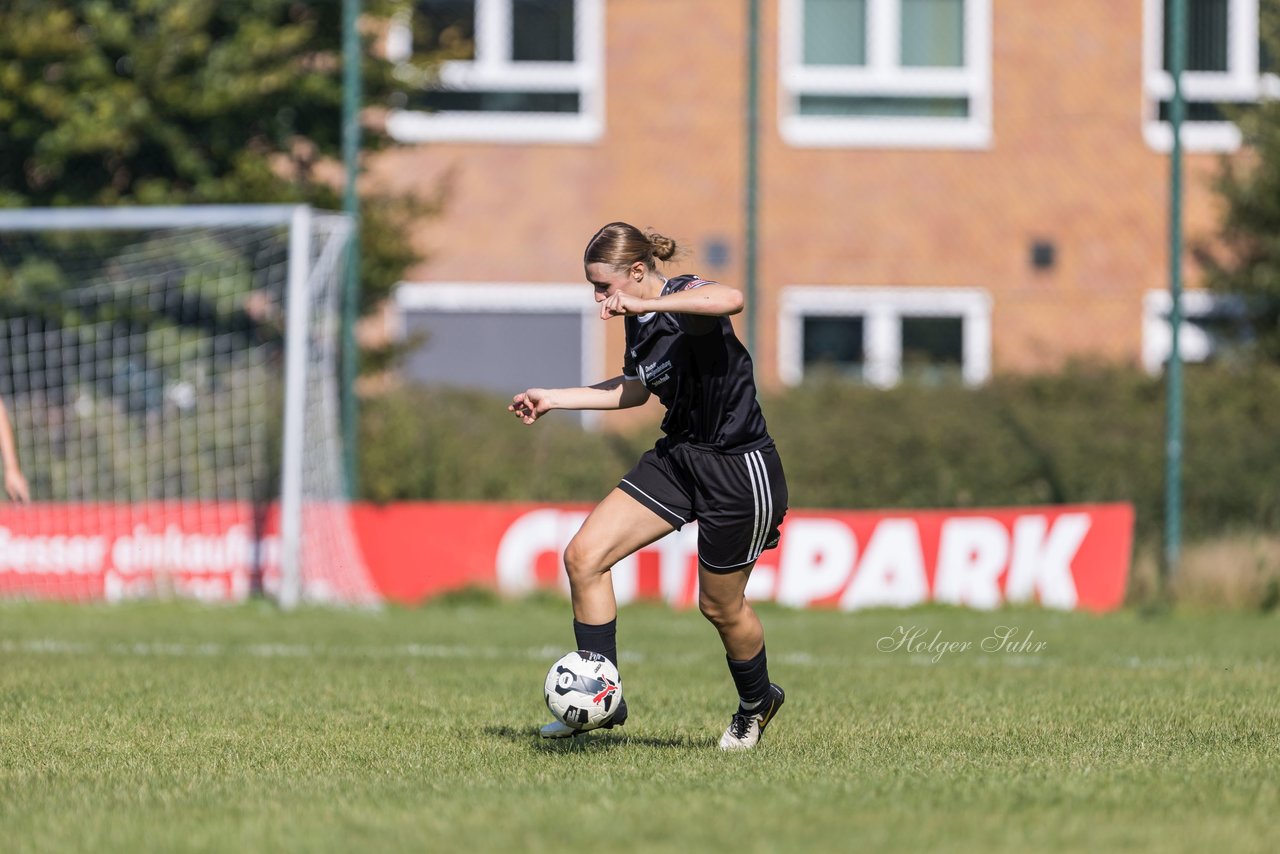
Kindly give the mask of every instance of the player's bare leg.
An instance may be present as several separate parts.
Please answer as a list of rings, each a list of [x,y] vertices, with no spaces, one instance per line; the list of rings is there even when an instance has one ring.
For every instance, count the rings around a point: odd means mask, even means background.
[[[764,646],[764,632],[760,620],[745,598],[745,589],[753,564],[726,573],[712,571],[699,564],[699,609],[718,631],[729,659],[749,659],[758,654]]]
[[[565,550],[564,557],[572,598],[575,634],[579,647],[601,653],[617,664],[615,633],[617,610],[611,571],[617,562],[673,531],[673,526],[623,491],[615,488],[591,513]],[[570,737],[578,733],[557,720],[540,728],[540,733],[545,739]],[[607,728],[624,723],[628,715],[625,694]]]
[[[729,668],[739,694],[739,707],[718,745],[725,750],[750,749],[757,745],[764,730],[785,700],[783,689],[769,681],[763,628],[757,615],[745,598],[745,588],[754,564],[729,572],[715,572],[699,564],[699,606],[702,613],[716,627],[726,651]]]
[[[671,524],[621,490],[615,488],[593,510],[564,552],[565,568],[569,578],[574,617],[581,623],[600,624],[615,620],[617,613],[611,571],[617,562],[675,530]]]

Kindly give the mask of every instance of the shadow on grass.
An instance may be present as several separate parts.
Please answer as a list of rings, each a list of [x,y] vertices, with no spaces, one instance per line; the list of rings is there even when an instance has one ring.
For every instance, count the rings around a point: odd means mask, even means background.
[[[585,750],[609,750],[635,746],[655,748],[704,748],[715,745],[715,740],[708,738],[642,736],[630,735],[616,729],[585,733],[570,738],[556,739],[542,739],[535,729],[527,729],[510,726],[488,726],[483,729],[486,734],[519,743],[529,743],[537,750],[548,753],[575,752]]]

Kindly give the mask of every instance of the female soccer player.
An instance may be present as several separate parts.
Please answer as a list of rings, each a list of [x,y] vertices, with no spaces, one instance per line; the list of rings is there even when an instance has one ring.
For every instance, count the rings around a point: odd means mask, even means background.
[[[776,547],[788,497],[782,465],[757,402],[751,358],[727,318],[743,309],[743,295],[736,289],[688,274],[668,279],[657,273],[657,262],[672,259],[677,248],[674,240],[618,221],[602,227],[588,242],[584,255],[585,276],[594,288],[602,320],[623,316],[627,343],[622,375],[593,386],[562,389],[531,388],[515,396],[508,409],[527,425],[552,409],[605,410],[635,407],[655,393],[667,410],[662,426],[663,437],[595,508],[566,548],[564,560],[570,584],[577,648],[601,653],[617,665],[616,606],[610,570],[616,562],[694,520],[698,521],[699,609],[720,633],[740,703],[719,743],[722,750],[752,749],[784,701],[784,690],[769,681],[762,625],[743,595],[750,572],[763,550]],[[555,720],[541,728],[543,738],[563,738],[577,732]],[[607,727],[622,725],[628,716],[625,697]]]

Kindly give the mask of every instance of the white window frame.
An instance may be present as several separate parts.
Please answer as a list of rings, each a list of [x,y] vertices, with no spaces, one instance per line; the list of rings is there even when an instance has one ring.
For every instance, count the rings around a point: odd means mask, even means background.
[[[1182,82],[1184,100],[1197,101],[1249,103],[1264,97],[1280,98],[1280,79],[1274,74],[1261,74],[1259,66],[1259,0],[1229,0],[1228,67],[1227,72],[1203,72],[1183,71]],[[1156,151],[1166,152],[1172,149],[1172,131],[1169,123],[1158,119],[1160,102],[1172,98],[1174,90],[1172,75],[1163,69],[1164,16],[1163,0],[1144,0],[1144,82],[1143,133],[1147,144]],[[1242,141],[1239,129],[1231,122],[1185,121],[1182,128],[1182,144],[1189,151],[1231,152],[1238,149]]]
[[[583,284],[422,282],[403,281],[395,286],[390,332],[398,340],[404,341],[406,333],[406,313],[416,311],[493,313],[498,314],[579,314],[581,341],[580,382],[585,387],[607,379],[602,370],[605,352],[605,324],[599,320],[599,309],[591,297],[589,286]],[[582,411],[582,424],[589,426],[598,425],[600,413],[592,411]]]
[[[509,54],[512,13],[511,0],[476,0],[475,60],[445,61],[439,68],[439,84],[448,89],[460,91],[574,91],[580,96],[578,113],[499,112],[390,110],[386,127],[392,139],[407,143],[443,141],[482,141],[512,143],[577,143],[598,140],[604,132],[604,0],[575,0],[574,62],[544,62],[514,61]],[[398,63],[408,58],[411,42],[408,18],[402,17],[391,24],[387,39],[387,57]],[[404,66],[396,73],[413,80],[417,75]]]
[[[900,63],[900,0],[868,0],[867,64],[862,67],[803,65],[803,0],[779,0],[779,126],[782,139],[796,147],[989,148],[992,142],[992,23],[991,0],[965,0],[965,68],[904,68]],[[970,113],[966,118],[805,116],[798,113],[800,95],[831,95],[967,97]]]
[[[1206,332],[1190,321],[1225,309],[1243,315],[1244,303],[1240,297],[1199,290],[1188,290],[1181,293],[1182,322],[1179,331],[1179,349],[1183,363],[1197,363],[1205,361],[1213,355],[1213,342]],[[1149,290],[1143,296],[1141,360],[1144,370],[1151,375],[1160,375],[1172,351],[1172,332],[1169,319],[1173,298],[1168,290]]]
[[[961,373],[964,384],[972,387],[985,383],[991,376],[991,321],[992,299],[988,292],[979,288],[953,288],[810,286],[786,286],[781,293],[779,316],[779,376],[786,385],[795,385],[803,381],[803,321],[808,316],[860,316],[864,318],[865,382],[885,389],[897,385],[902,379],[902,318],[907,317],[959,317],[962,321],[963,347]]]

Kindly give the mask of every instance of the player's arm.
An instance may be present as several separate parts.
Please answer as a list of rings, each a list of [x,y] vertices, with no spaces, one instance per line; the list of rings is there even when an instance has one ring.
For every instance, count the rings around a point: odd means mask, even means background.
[[[3,465],[4,483],[6,491],[11,500],[23,503],[29,502],[29,490],[27,482],[19,466],[12,428],[3,401],[0,401],[0,461]]]
[[[544,414],[554,409],[575,410],[614,410],[635,407],[647,401],[649,393],[640,380],[618,376],[591,386],[556,389],[531,388],[514,396],[508,410],[526,424],[531,424]]]
[[[718,283],[709,282],[651,299],[644,299],[621,292],[615,293],[601,303],[601,318],[623,315],[636,315],[645,314],[653,311],[714,317],[736,315],[744,309],[744,298],[742,292],[732,287]]]

